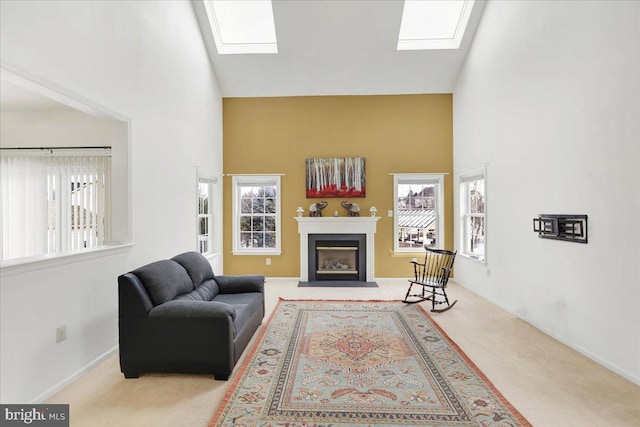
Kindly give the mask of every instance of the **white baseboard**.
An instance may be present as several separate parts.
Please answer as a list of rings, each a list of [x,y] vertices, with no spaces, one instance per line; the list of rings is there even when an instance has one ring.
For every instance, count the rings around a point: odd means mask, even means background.
[[[119,347],[117,344],[116,346],[110,349],[71,375],[55,385],[44,393],[32,400],[29,404],[38,404],[43,402],[63,389],[81,377],[111,356],[117,352]]]

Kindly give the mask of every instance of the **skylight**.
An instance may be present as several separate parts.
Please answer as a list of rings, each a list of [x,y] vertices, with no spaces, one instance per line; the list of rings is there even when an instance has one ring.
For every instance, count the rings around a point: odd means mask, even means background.
[[[422,0],[405,0],[397,47],[398,50],[455,49],[459,49],[475,0],[456,0],[444,1]]]
[[[220,0],[203,0],[216,45],[219,54],[242,54],[265,53],[278,53],[272,4],[271,0],[244,0],[240,1]]]

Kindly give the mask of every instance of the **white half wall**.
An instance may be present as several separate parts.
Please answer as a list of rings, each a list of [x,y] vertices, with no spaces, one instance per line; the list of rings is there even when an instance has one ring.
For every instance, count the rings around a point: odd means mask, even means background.
[[[605,1],[504,2],[489,1],[454,92],[454,169],[459,171],[487,164],[487,265],[460,256],[456,262],[455,281],[632,381],[640,385],[640,221],[635,217],[640,208],[640,75],[640,3]],[[583,244],[541,239],[533,232],[532,219],[540,214],[588,214],[589,243]]]
[[[68,263],[29,271],[3,272],[0,285],[0,402],[5,403],[24,403],[42,400],[114,350],[118,344],[117,303],[117,276],[143,264],[197,248],[196,223],[197,167],[218,174],[222,173],[222,101],[218,84],[205,49],[191,3],[187,1],[84,2],[72,1],[38,2],[4,2],[0,3],[1,66],[82,99],[129,118],[130,187],[132,204],[131,222],[133,248],[103,255],[70,259]],[[56,327],[67,325],[67,340],[56,345]],[[222,262],[221,257],[213,262],[215,271],[221,274]]]

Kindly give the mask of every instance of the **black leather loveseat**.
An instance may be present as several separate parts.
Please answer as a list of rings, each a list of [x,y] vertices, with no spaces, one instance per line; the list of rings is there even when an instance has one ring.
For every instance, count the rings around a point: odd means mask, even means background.
[[[118,277],[119,293],[119,334],[121,370],[126,378],[137,378],[141,372],[160,372],[213,374],[216,379],[226,380],[264,317],[264,276],[255,275],[235,276],[214,276],[210,263],[198,252],[186,252],[171,259],[151,263]]]

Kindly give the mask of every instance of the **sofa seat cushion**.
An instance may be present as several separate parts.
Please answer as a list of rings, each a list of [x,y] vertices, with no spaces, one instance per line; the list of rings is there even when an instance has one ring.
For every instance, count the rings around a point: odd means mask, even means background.
[[[235,306],[244,304],[249,306],[250,310],[250,315],[262,309],[263,303],[263,294],[256,292],[247,292],[249,293],[231,294],[220,294],[215,297],[213,301],[223,302],[228,304],[232,306]]]
[[[164,260],[155,262],[139,268],[133,272],[141,281],[155,306],[171,300],[177,296],[194,290],[194,286],[192,281],[186,270],[179,263],[169,260]]]
[[[149,313],[149,317],[180,318],[230,318],[234,320],[237,316],[235,307],[229,305],[221,302],[203,301],[178,301],[174,300],[154,307]]]

